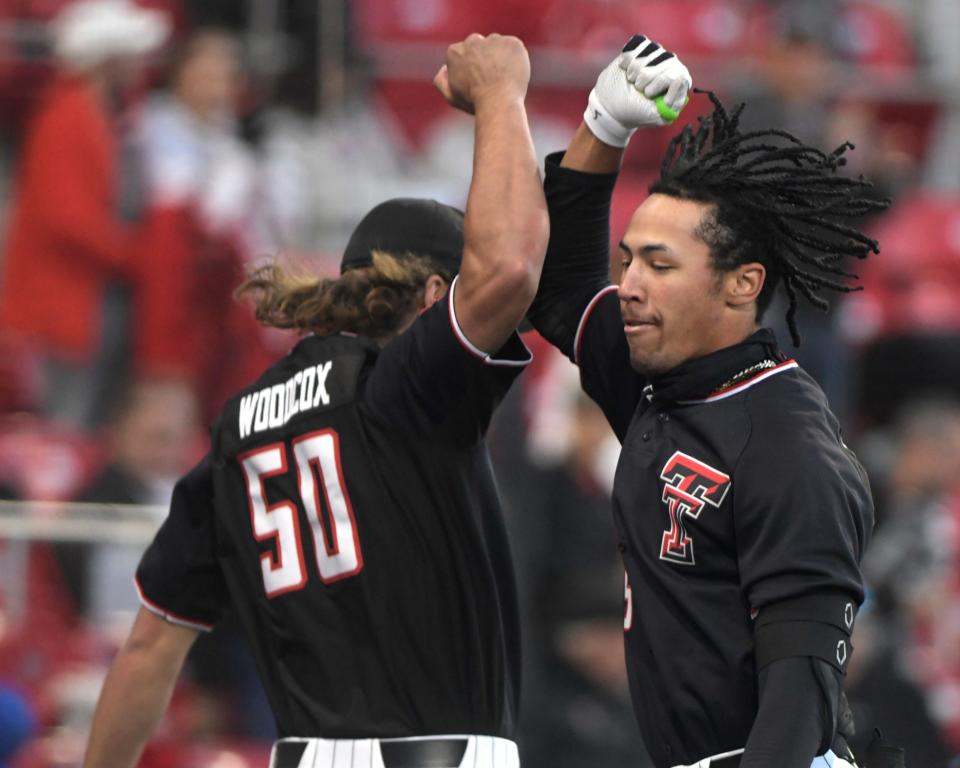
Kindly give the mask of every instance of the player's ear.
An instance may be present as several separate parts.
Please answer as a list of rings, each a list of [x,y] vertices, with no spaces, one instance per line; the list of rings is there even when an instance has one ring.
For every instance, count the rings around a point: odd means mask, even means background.
[[[727,304],[733,307],[741,307],[757,300],[764,284],[766,275],[765,267],[757,262],[751,262],[737,267],[725,275],[724,282]]]
[[[435,303],[444,297],[448,289],[448,284],[446,280],[438,274],[431,274],[426,280],[423,297],[423,310],[429,309]]]

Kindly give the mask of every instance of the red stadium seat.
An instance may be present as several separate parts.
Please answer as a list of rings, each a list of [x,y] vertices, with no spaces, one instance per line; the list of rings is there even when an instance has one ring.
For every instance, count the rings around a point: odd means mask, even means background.
[[[881,252],[857,267],[865,290],[848,297],[846,311],[852,336],[861,342],[880,336],[912,332],[960,332],[960,198],[924,193],[900,201],[872,232],[881,244]]]
[[[749,30],[749,18],[740,5],[718,0],[648,0],[644,3],[628,2],[585,3],[580,0],[555,0],[542,23],[541,40],[546,44],[567,47],[578,51],[615,50],[633,31],[640,31],[672,50],[681,51],[687,56],[698,56],[742,50]]]
[[[496,33],[516,35],[528,45],[537,44],[542,19],[556,0],[488,0],[482,4],[465,0],[359,0],[353,4],[357,23],[358,41],[361,46],[369,48],[384,43],[428,43],[449,44],[462,39],[473,32],[484,34]]]
[[[840,42],[845,55],[853,62],[866,67],[887,68],[906,68],[914,66],[916,62],[913,43],[911,36],[902,19],[893,11],[878,4],[861,0],[847,0],[842,13],[842,33]]]
[[[100,448],[94,439],[65,426],[26,414],[20,414],[0,419],[0,481],[12,488],[20,498],[47,501],[57,501],[69,499],[76,495],[91,478],[102,460]]]

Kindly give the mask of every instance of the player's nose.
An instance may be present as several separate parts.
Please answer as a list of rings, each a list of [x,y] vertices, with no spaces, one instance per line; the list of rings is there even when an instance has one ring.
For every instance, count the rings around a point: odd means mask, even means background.
[[[623,270],[618,287],[618,297],[621,302],[634,301],[645,302],[647,299],[647,292],[641,269],[637,266],[637,260],[634,260]]]

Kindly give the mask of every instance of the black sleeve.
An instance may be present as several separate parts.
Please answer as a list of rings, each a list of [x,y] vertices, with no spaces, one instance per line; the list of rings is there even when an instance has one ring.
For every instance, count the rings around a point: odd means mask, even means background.
[[[175,485],[168,516],[141,559],[135,579],[141,602],[145,608],[170,622],[198,630],[209,631],[219,618],[228,598],[226,587],[216,556],[217,551],[214,514],[212,464],[208,455]]]
[[[425,312],[405,331],[386,345],[360,388],[361,405],[375,418],[418,435],[448,440],[457,444],[469,444],[482,438],[488,427],[493,410],[505,395],[512,383],[532,359],[530,352],[515,332],[495,354],[487,354],[473,346],[460,329],[455,315],[453,300],[457,282],[455,278],[446,297]]]
[[[577,336],[578,363],[582,388],[601,408],[618,438],[622,442],[642,394],[644,379],[632,369],[618,300],[614,289],[600,294],[585,310]]]
[[[583,390],[599,404],[618,437],[622,441],[642,391],[643,379],[632,370],[615,288],[609,282],[610,202],[617,174],[590,174],[560,167],[562,152],[547,156],[544,189],[550,217],[551,234],[537,295],[527,315],[538,332],[579,366]]]
[[[609,285],[610,202],[618,174],[591,174],[560,167],[564,153],[553,153],[546,158],[544,189],[550,221],[550,237],[537,294],[527,314],[534,327],[549,341],[575,362],[577,330],[587,306],[598,293]]]
[[[840,675],[836,670],[818,659],[806,657],[792,657],[774,662],[759,671],[759,708],[739,768],[767,768],[774,765],[780,768],[810,768],[813,758],[826,752],[834,738],[841,687]]]

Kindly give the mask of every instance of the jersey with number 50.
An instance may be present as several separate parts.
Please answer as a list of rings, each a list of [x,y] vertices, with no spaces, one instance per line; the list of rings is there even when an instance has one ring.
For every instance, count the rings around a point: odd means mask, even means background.
[[[252,646],[281,736],[378,737],[460,732],[509,735],[513,726],[519,677],[519,646],[514,582],[499,505],[483,439],[492,411],[530,356],[516,335],[494,356],[483,355],[462,336],[449,298],[435,305],[381,350],[374,342],[354,336],[307,337],[252,385],[229,401],[213,432],[211,453],[177,485],[169,516],[141,562],[136,579],[144,606],[170,620],[203,630],[213,626],[228,603],[236,609]]]

